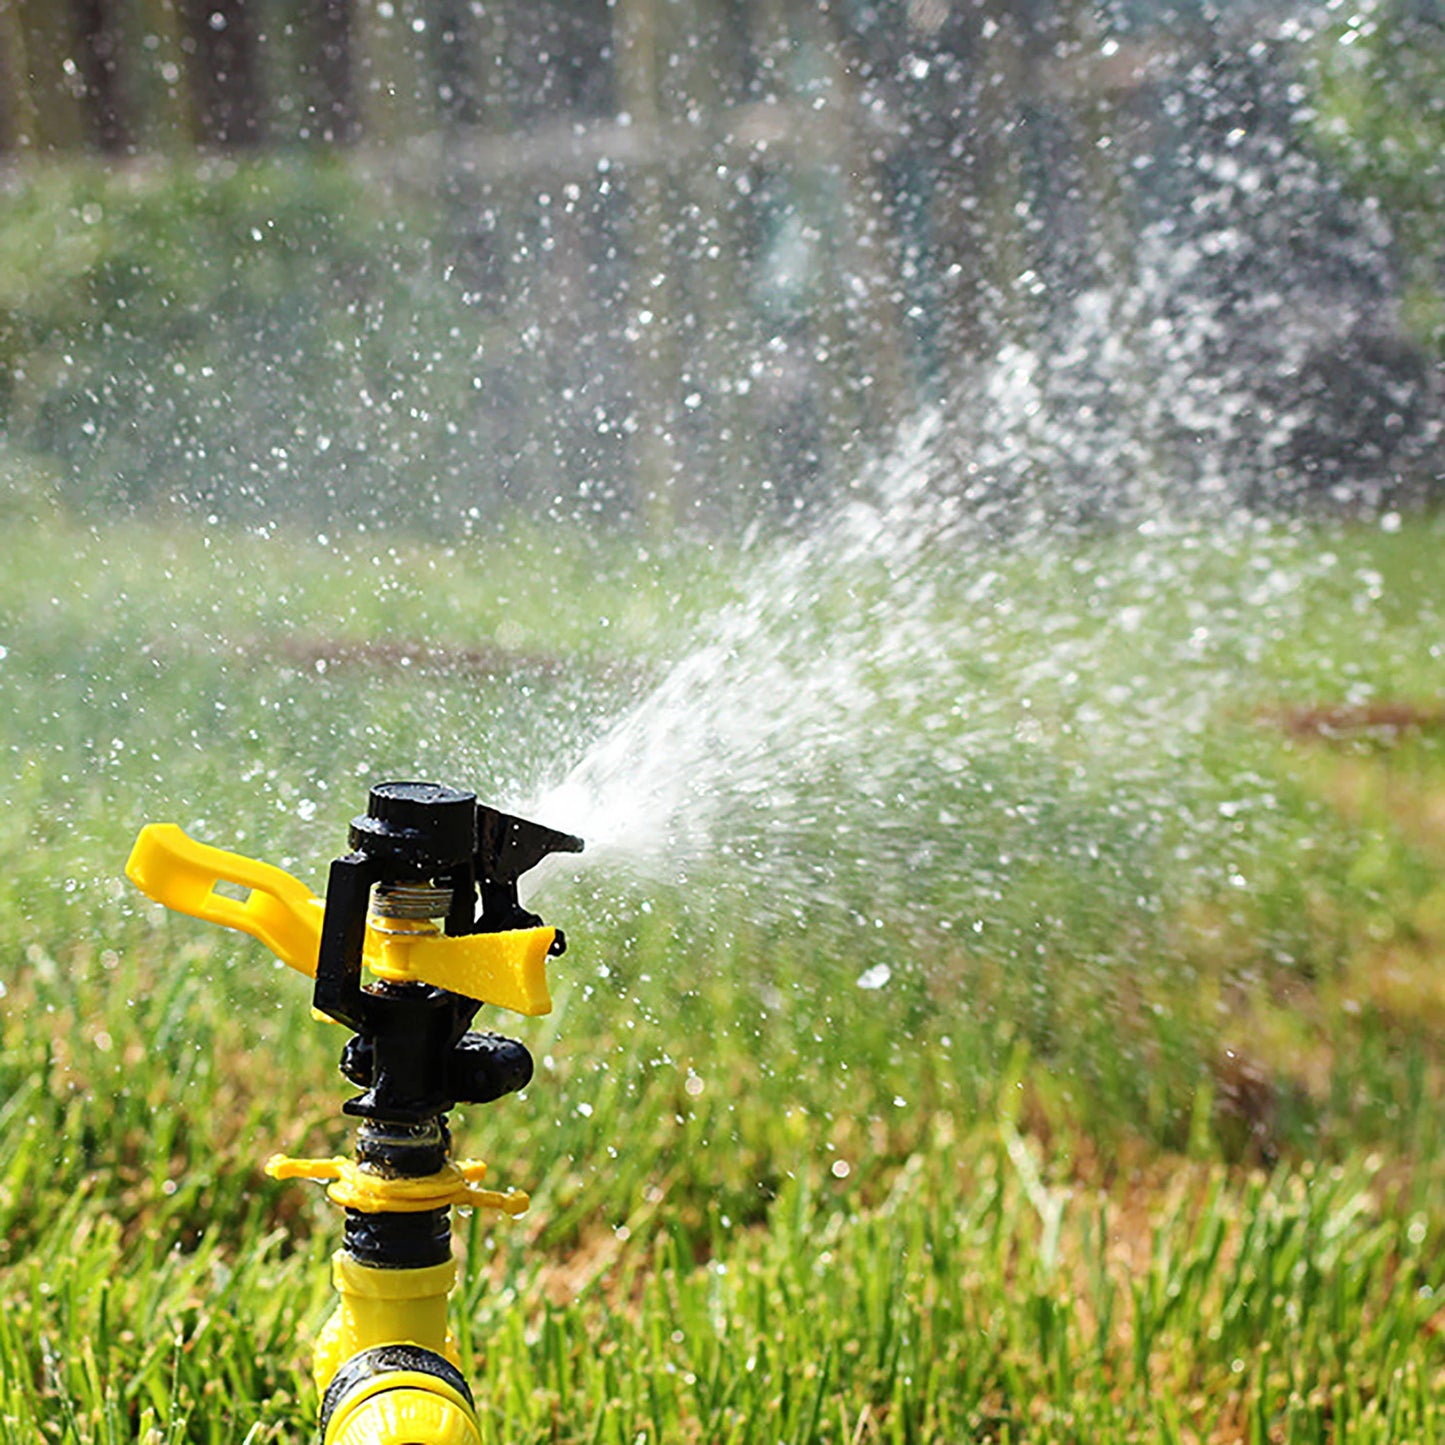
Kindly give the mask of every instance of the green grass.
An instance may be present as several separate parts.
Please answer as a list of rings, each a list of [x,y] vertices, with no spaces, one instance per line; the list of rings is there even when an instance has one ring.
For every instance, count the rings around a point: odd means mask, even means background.
[[[968,630],[974,696],[1008,700],[1027,688],[1049,746],[988,733],[974,780],[993,789],[960,830],[935,829],[928,804],[959,802],[931,769],[922,719],[894,740],[918,756],[911,816],[941,861],[870,878],[834,869],[835,896],[794,917],[769,904],[752,872],[723,860],[685,886],[587,869],[542,899],[569,937],[551,1017],[510,1023],[539,1061],[526,1095],[456,1117],[458,1145],[535,1199],[517,1224],[460,1223],[467,1264],[457,1316],[488,1442],[580,1442],[1427,1441],[1439,1438],[1445,1200],[1445,762],[1431,714],[1445,696],[1438,522],[1420,518],[1398,530],[1279,531],[1268,548],[1183,537],[1152,549],[1146,576],[1132,540],[1103,538],[993,562],[1013,611],[979,609],[965,576],[941,582],[930,621]],[[262,1176],[266,1154],[338,1148],[338,1032],[310,1021],[305,985],[248,942],[146,905],[118,877],[136,828],[162,818],[292,869],[316,888],[374,778],[431,773],[493,792],[556,769],[734,590],[733,559],[694,548],[639,558],[626,539],[540,534],[455,545],[272,537],[179,521],[87,530],[17,488],[0,590],[0,756],[9,760],[0,937],[0,1441],[195,1441],[296,1439],[315,1413],[305,1349],[326,1311],[337,1218],[315,1190]],[[1206,727],[1170,752],[1156,729],[1123,746],[1144,675],[1154,696],[1200,694]],[[1413,704],[1424,726],[1323,735],[1294,709]],[[1028,671],[1048,648],[1089,661],[1075,691]],[[1298,580],[1290,611],[1262,605],[1263,554]],[[990,899],[976,867],[1005,851],[1014,858]],[[886,990],[855,986],[881,957],[897,963]],[[1185,650],[1205,607],[1215,640]],[[1149,625],[1121,634],[1119,617],[1145,606]]]

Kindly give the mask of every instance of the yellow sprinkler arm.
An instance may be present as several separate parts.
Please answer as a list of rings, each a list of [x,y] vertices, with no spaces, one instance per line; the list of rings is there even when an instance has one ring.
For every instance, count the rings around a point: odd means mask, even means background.
[[[126,877],[150,898],[176,911],[257,937],[278,959],[311,979],[315,976],[325,902],[298,880],[278,867],[194,841],[178,825],[167,823],[145,825],[138,837],[125,867]],[[219,883],[251,890],[244,900],[215,891]]]
[[[126,876],[147,896],[171,909],[257,937],[278,959],[311,979],[316,976],[325,901],[281,868],[194,841],[176,824],[149,824],[141,830],[126,866]],[[545,962],[557,936],[551,927],[522,928],[450,937],[427,922],[399,928],[394,921],[368,920],[362,963],[376,976],[396,982],[416,980],[482,1002],[534,1017],[548,1013],[552,1007]],[[250,891],[243,900],[215,890],[222,883]]]

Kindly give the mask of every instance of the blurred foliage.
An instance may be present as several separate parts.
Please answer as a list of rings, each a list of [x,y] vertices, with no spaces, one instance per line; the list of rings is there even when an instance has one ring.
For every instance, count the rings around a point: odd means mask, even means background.
[[[309,155],[149,164],[116,171],[86,162],[37,169],[12,184],[0,217],[0,404],[12,445],[55,460],[66,498],[87,506],[130,508],[175,499],[257,522],[278,502],[325,521],[343,493],[352,519],[463,513],[493,496],[477,486],[469,497],[454,473],[468,445],[452,417],[476,411],[461,395],[498,382],[501,400],[513,393],[515,347],[503,344],[493,356],[474,328],[463,339],[455,321],[461,299],[432,263],[438,211],[364,177],[340,159]],[[426,407],[401,402],[425,375]]]
[[[373,167],[351,155],[296,151],[239,159],[191,157],[115,166],[81,158],[10,172],[0,207],[0,414],[11,448],[56,471],[64,499],[96,514],[180,503],[253,525],[285,514],[335,529],[378,524],[468,532],[515,513],[668,529],[686,515],[748,523],[763,509],[791,510],[801,485],[883,397],[829,303],[783,325],[749,297],[751,253],[735,236],[724,261],[668,265],[672,315],[654,318],[651,287],[632,296],[639,262],[622,248],[640,230],[679,223],[632,207],[646,179],[603,166],[585,189],[554,174],[555,196],[525,176],[466,192],[408,175],[394,158]],[[696,233],[729,236],[742,224],[721,205]],[[647,441],[666,444],[658,465],[648,466]],[[705,348],[683,344],[712,320]]]
[[[315,97],[277,81],[266,103],[290,118],[235,155],[198,154],[163,125],[105,163],[39,129],[9,150],[0,186],[0,426],[75,505],[97,512],[185,506],[255,526],[286,515],[329,532],[359,525],[464,533],[520,512],[665,534],[684,522],[741,529],[831,496],[926,398],[945,396],[971,472],[950,485],[1016,514],[1025,495],[1115,520],[1134,481],[1190,502],[1226,486],[1255,506],[1413,505],[1438,487],[1438,402],[1422,349],[1398,336],[1399,276],[1375,219],[1299,141],[1301,47],[1292,41],[1244,48],[1223,23],[1206,37],[1159,18],[1135,29],[1073,0],[1014,14],[1015,6],[729,6],[638,4],[611,20],[602,10],[524,64],[519,18],[501,51],[465,25],[437,45],[390,6],[365,53],[365,145],[329,147],[311,132]],[[1414,7],[1356,14],[1319,43],[1314,128],[1331,165],[1385,205],[1413,259],[1404,307],[1422,337],[1442,331],[1439,35]],[[438,67],[447,48],[457,66],[501,71],[453,114]],[[175,26],[126,41],[145,74],[177,64]],[[271,56],[287,76],[307,43],[300,30]],[[1127,76],[1103,64],[1129,38]],[[556,80],[575,61],[576,94]]]
[[[1402,311],[1413,333],[1445,356],[1445,10],[1430,0],[1379,0],[1375,3],[1351,8],[1349,15],[1327,28],[1318,42],[1315,76],[1316,99],[1315,134],[1323,149],[1358,194],[1378,200],[1392,226],[1408,267]]]

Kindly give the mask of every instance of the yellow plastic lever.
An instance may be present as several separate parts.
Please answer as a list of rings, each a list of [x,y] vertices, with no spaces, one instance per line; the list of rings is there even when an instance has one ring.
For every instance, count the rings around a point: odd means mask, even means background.
[[[151,899],[180,912],[252,935],[288,965],[309,977],[315,977],[325,902],[283,869],[194,841],[176,824],[151,824],[141,830],[126,866],[126,876]],[[362,962],[375,975],[397,981],[415,980],[533,1017],[552,1009],[545,964],[557,933],[546,927],[457,936],[442,935],[424,923],[418,931],[399,931],[393,923],[384,930],[368,921]],[[215,892],[222,882],[250,891],[244,900]]]
[[[174,910],[252,935],[286,964],[309,977],[315,977],[325,903],[298,880],[280,868],[197,842],[175,824],[152,824],[142,828],[127,863],[126,876],[148,896]],[[214,891],[221,882],[251,890],[243,901]]]

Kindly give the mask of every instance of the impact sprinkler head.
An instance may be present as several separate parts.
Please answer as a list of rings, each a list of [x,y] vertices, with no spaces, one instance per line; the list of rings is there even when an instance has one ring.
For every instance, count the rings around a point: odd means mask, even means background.
[[[471,963],[494,964],[503,938],[519,944],[523,993],[538,987],[545,996],[544,958],[561,952],[560,934],[520,907],[516,889],[520,875],[552,851],[579,851],[581,840],[478,804],[474,794],[431,782],[386,782],[372,788],[366,813],[352,820],[349,837],[354,851],[331,866],[316,972],[314,1007],[357,1032],[341,1065],[348,1078],[370,1086],[344,1110],[363,1117],[418,1123],[465,1101],[482,1102],[526,1085],[531,1064],[476,1044],[493,1036],[467,1034],[480,1002],[494,1001],[491,976]],[[365,988],[361,983],[363,960],[379,980]],[[368,959],[368,936],[380,940]]]
[[[484,1002],[532,1016],[551,1009],[544,963],[563,950],[561,934],[519,905],[518,878],[551,852],[581,850],[582,840],[478,803],[474,793],[429,781],[389,781],[371,788],[366,811],[350,823],[351,852],[333,862],[324,901],[279,868],[196,843],[172,824],[144,828],[127,865],[128,876],[148,895],[182,912],[253,934],[289,965],[315,979],[314,1007],[357,1033],[343,1057],[343,1073],[366,1090],[346,1105],[347,1113],[410,1124],[438,1117],[458,1102],[483,1102],[524,1086],[532,1069],[522,1045],[466,1031]],[[249,890],[243,900],[215,891],[224,882]]]
[[[452,1160],[446,1113],[458,1103],[487,1103],[525,1087],[532,1075],[531,1057],[521,1042],[469,1027],[484,1002],[534,1016],[550,1010],[545,961],[562,951],[561,934],[519,905],[518,879],[551,852],[582,850],[582,840],[479,804],[473,793],[430,781],[394,781],[372,787],[366,811],[351,821],[349,853],[333,862],[324,900],[279,868],[197,843],[172,824],[142,829],[125,871],[143,892],[174,909],[255,935],[285,963],[314,979],[313,1006],[354,1031],[341,1056],[341,1073],[363,1091],[342,1106],[357,1121],[355,1158],[297,1159],[274,1156],[265,1166],[272,1177],[325,1180],[330,1198],[345,1210],[344,1242],[332,1261],[338,1304],[317,1340],[312,1369],[322,1398],[321,1445],[392,1440],[415,1445],[481,1445],[476,1412],[446,1320],[447,1299],[457,1272],[451,1256],[450,1211],[454,1204],[517,1215],[529,1206],[525,1192],[484,1189],[485,1163]]]

